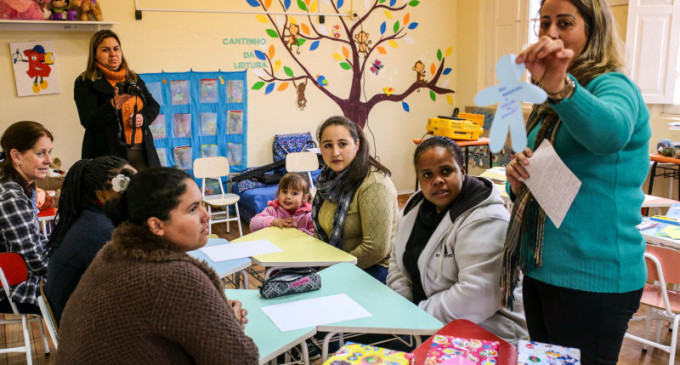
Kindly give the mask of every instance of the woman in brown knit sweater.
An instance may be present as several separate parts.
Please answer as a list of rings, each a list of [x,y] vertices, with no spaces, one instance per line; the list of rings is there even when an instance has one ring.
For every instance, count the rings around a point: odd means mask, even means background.
[[[126,190],[119,198],[106,203],[105,210],[116,227],[112,240],[101,250],[84,275],[66,305],[61,321],[60,344],[55,364],[232,364],[237,365],[258,364],[258,350],[253,341],[244,334],[243,326],[247,321],[240,302],[227,300],[217,276],[204,262],[200,262],[187,255],[186,251],[200,248],[207,242],[208,214],[202,204],[202,195],[194,181],[183,171],[166,168],[153,168],[138,173],[128,182],[120,183]]]
[[[160,163],[149,126],[159,114],[160,107],[149,91],[141,78],[129,68],[122,51],[120,40],[116,34],[109,30],[101,30],[92,36],[86,70],[76,78],[74,86],[74,96],[81,124],[85,129],[82,150],[82,158],[94,158],[107,155],[114,155],[125,159],[139,171],[149,167],[158,167]],[[135,83],[135,87],[120,91],[117,85],[122,82]]]

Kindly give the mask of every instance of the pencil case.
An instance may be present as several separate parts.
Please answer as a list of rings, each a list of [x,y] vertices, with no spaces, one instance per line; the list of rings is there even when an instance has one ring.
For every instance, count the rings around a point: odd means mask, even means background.
[[[260,288],[260,294],[267,299],[293,294],[307,292],[321,289],[321,279],[318,273],[313,268],[288,268],[286,269],[281,269],[269,278],[265,280]]]

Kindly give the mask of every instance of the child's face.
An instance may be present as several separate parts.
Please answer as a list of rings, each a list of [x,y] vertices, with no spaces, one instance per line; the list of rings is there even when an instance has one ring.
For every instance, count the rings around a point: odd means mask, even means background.
[[[300,208],[302,205],[305,194],[301,190],[289,188],[280,188],[278,196],[279,204],[285,209],[289,211],[293,212]]]

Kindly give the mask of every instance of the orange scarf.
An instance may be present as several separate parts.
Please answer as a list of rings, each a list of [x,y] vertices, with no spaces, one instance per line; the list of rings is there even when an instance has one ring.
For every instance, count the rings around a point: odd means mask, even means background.
[[[120,109],[123,121],[125,140],[127,144],[131,144],[133,127],[130,124],[130,117],[134,112],[134,108],[136,103],[138,112],[144,107],[142,99],[138,96],[135,96],[122,104]],[[96,65],[107,81],[114,87],[115,87],[117,83],[125,81],[126,77],[126,70],[122,69],[118,71],[113,71],[98,63]],[[143,141],[143,134],[141,128],[136,129],[134,144],[141,144]]]

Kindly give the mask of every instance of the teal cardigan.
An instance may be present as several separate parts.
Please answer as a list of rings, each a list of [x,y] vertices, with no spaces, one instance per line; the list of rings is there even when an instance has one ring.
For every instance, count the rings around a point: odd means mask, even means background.
[[[562,123],[553,146],[563,161],[583,184],[559,229],[547,218],[545,224],[542,267],[529,266],[524,274],[544,283],[577,290],[605,293],[622,293],[640,289],[644,286],[647,274],[644,259],[645,241],[635,226],[641,222],[641,207],[644,197],[641,187],[646,178],[649,167],[649,141],[651,134],[648,110],[636,85],[623,74],[612,72],[595,77],[585,88],[578,84],[571,97],[550,106],[560,116]],[[529,147],[535,150],[535,139],[542,122],[528,134]],[[533,259],[527,245],[523,243],[520,250],[526,263]]]

